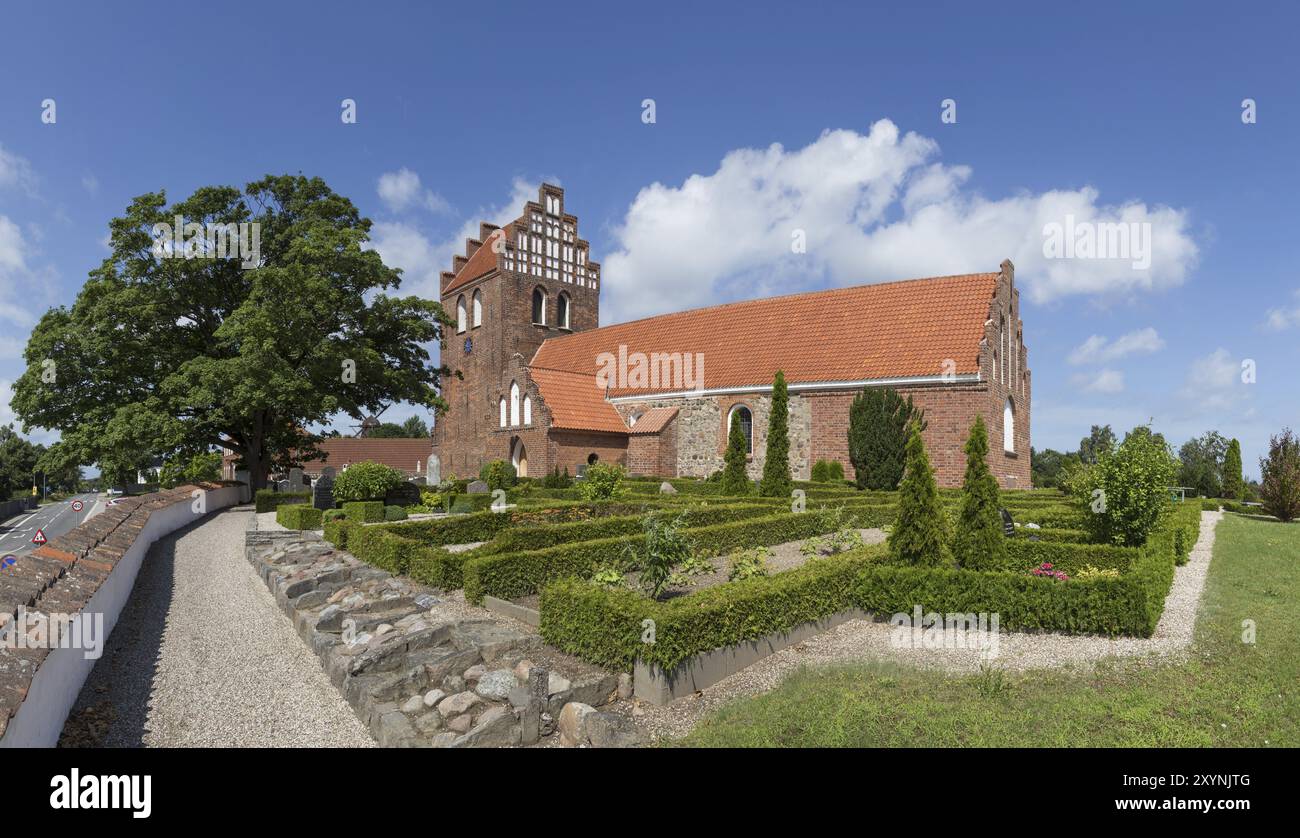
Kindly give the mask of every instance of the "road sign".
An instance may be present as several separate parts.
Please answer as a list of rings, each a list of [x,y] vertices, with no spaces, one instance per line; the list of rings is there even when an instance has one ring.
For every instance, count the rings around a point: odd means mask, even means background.
[[[41,545],[46,544],[47,539],[42,529],[38,529],[30,542],[34,544]]]
[[[16,556],[12,554],[8,554],[0,558],[0,569],[8,570],[11,567],[16,564],[17,560]]]
[[[84,506],[83,502],[79,500],[74,500],[71,504],[72,510],[78,512],[82,510]]]

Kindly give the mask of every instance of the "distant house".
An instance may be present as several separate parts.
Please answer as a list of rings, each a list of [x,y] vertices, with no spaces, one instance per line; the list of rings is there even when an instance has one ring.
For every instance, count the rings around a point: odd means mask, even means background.
[[[351,464],[366,461],[379,462],[392,467],[403,473],[409,479],[424,478],[429,455],[433,452],[432,440],[428,438],[364,438],[336,437],[323,439],[317,446],[326,458],[305,462],[302,467],[305,475],[313,479],[319,476],[323,468],[331,465],[338,473]],[[223,459],[223,478],[234,480],[236,456],[227,452]]]

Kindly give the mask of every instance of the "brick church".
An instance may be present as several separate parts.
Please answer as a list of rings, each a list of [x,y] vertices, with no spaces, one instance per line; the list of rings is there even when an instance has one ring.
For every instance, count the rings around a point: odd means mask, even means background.
[[[625,464],[633,474],[704,477],[721,468],[731,416],[738,413],[751,449],[749,471],[755,478],[762,474],[773,375],[783,369],[789,389],[790,463],[795,479],[807,479],[816,460],[839,460],[852,477],[847,447],[848,405],[864,387],[891,386],[926,410],[926,446],[940,486],[959,486],[964,470],[963,442],[977,413],[983,415],[990,434],[990,466],[1004,488],[1030,488],[1030,376],[1012,264],[1005,260],[996,272],[881,283],[733,303],[599,327],[600,268],[578,231],[578,218],[565,211],[563,190],[545,183],[520,217],[503,227],[485,223],[441,278],[441,303],[454,317],[441,357],[453,374],[445,379],[443,395],[450,407],[434,424],[433,445],[444,475],[474,476],[488,460],[509,459],[522,476],[540,477],[556,467],[574,474],[595,461]]]

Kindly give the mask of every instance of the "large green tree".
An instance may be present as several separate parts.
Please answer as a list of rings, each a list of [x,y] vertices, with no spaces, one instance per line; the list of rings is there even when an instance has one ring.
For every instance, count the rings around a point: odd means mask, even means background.
[[[1216,431],[1209,431],[1201,436],[1187,441],[1179,449],[1180,468],[1177,478],[1181,486],[1194,488],[1200,496],[1209,498],[1222,496],[1222,473],[1224,461],[1228,447],[1228,441]]]
[[[1050,449],[1035,450],[1031,446],[1031,479],[1034,488],[1060,488],[1064,480],[1082,465],[1079,455],[1075,453],[1065,453]]]
[[[788,433],[789,417],[787,385],[782,371],[778,370],[775,375],[766,443],[764,470],[759,489],[761,495],[769,497],[789,497],[793,487],[789,464],[789,438]]]
[[[1300,441],[1288,427],[1279,434],[1271,437],[1268,456],[1260,458],[1261,481],[1259,495],[1266,512],[1284,522],[1288,522],[1300,518]]]
[[[28,495],[33,484],[34,476],[44,451],[42,447],[27,440],[16,431],[12,425],[0,426],[0,501]]]
[[[988,449],[988,435],[982,416],[977,416],[964,447],[967,461],[962,491],[962,501],[953,542],[953,555],[959,566],[978,570],[1003,568],[1007,552],[1000,511],[998,484],[987,463]]]
[[[1222,471],[1222,496],[1229,499],[1238,500],[1244,499],[1245,485],[1243,478],[1240,442],[1234,438],[1229,443],[1224,456]]]
[[[910,396],[904,399],[894,389],[868,387],[855,397],[850,407],[848,437],[849,456],[855,470],[855,482],[858,488],[891,491],[897,489],[904,473],[905,453],[911,425],[916,422],[923,431],[926,426],[923,411],[914,405]]]
[[[1115,434],[1109,425],[1102,426],[1092,425],[1089,436],[1081,440],[1078,455],[1083,464],[1090,465],[1097,463],[1102,455],[1114,449],[1117,440]]]
[[[430,434],[428,427],[419,416],[412,416],[400,424],[388,422],[382,423],[370,430],[366,435],[370,438],[427,438]]]
[[[50,309],[34,329],[24,354],[29,367],[16,383],[13,409],[26,425],[58,429],[71,458],[99,463],[106,474],[126,473],[143,458],[215,446],[230,448],[249,472],[253,488],[264,487],[269,469],[313,457],[313,439],[302,430],[343,413],[359,420],[401,400],[442,409],[436,386],[445,370],[432,365],[426,346],[439,339],[447,318],[438,302],[388,295],[400,282],[400,270],[386,266],[377,252],[366,247],[372,222],[317,177],[267,176],[244,188],[206,186],[170,207],[163,192],[136,197],[123,216],[110,221],[112,253],[90,276],[71,308]],[[260,224],[260,256],[250,268],[239,259],[179,257],[158,246],[160,224],[172,224],[179,214],[187,223]]]
[[[748,441],[741,425],[740,411],[736,410],[732,414],[727,447],[724,456],[724,467],[721,481],[723,495],[743,495],[751,493],[753,486],[747,475],[746,467],[749,450]]]

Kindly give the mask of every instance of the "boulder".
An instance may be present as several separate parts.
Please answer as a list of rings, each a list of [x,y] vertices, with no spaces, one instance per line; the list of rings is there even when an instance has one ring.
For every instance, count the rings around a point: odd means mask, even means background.
[[[617,713],[609,712],[596,712],[586,717],[586,729],[589,745],[598,748],[616,748],[639,747],[645,744],[646,739],[631,718]]]
[[[677,494],[677,490],[667,481],[663,481],[658,489],[661,494]]]
[[[501,669],[485,673],[478,681],[475,690],[481,697],[494,701],[504,701],[519,683],[511,670]]]
[[[556,724],[560,737],[560,744],[567,747],[580,747],[588,744],[589,740],[587,728],[587,719],[596,713],[595,709],[589,705],[577,702],[570,702],[563,707]]]
[[[467,487],[467,493],[472,494],[486,494],[490,491],[487,483],[481,480],[476,480],[469,483]]]
[[[443,699],[437,706],[438,711],[444,718],[459,715],[464,713],[477,704],[481,702],[481,698],[473,692],[464,691]]]

